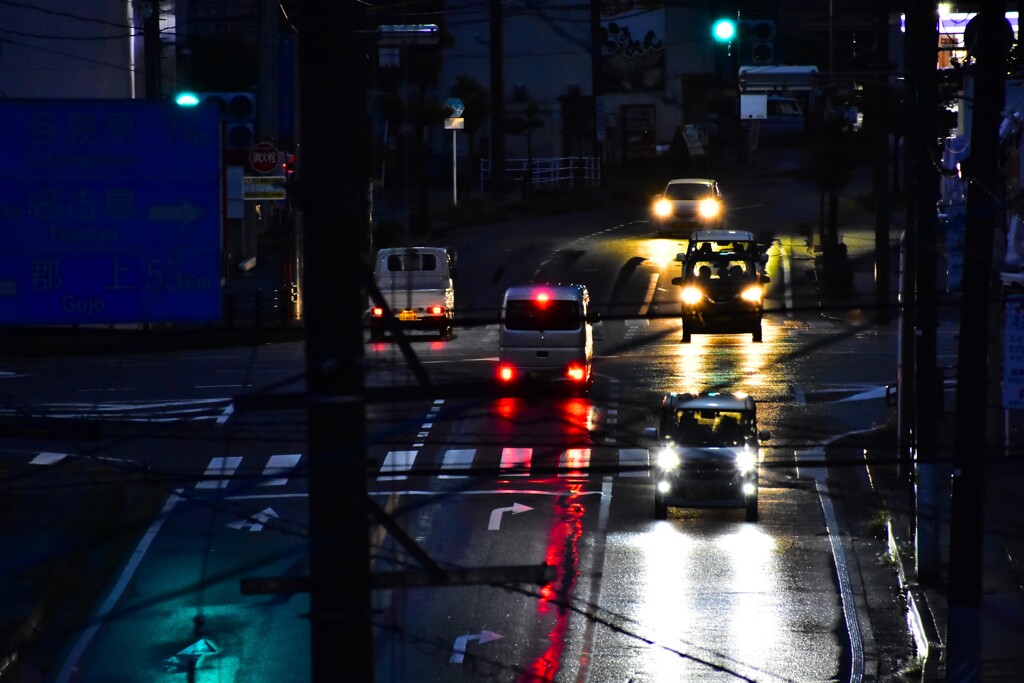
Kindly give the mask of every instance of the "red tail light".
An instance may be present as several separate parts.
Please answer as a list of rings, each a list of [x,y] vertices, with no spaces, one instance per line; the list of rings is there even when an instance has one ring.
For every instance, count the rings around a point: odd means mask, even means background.
[[[384,309],[380,307],[374,307],[370,310],[373,317],[382,317],[384,313]]]
[[[430,306],[429,309],[429,313],[435,315],[439,315],[443,313],[444,309],[442,306]]]
[[[498,365],[498,379],[504,382],[509,382],[515,379],[516,373],[515,368],[512,366],[507,364]]]
[[[567,376],[570,380],[579,382],[586,380],[586,373],[584,367],[574,364],[567,367]]]

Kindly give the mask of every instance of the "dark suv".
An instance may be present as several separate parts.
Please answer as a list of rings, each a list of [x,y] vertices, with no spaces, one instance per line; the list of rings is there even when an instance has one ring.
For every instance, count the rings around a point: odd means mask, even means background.
[[[673,283],[682,287],[681,296],[682,342],[689,343],[693,333],[751,333],[754,342],[762,341],[762,325],[764,286],[771,280],[764,272],[764,253],[744,251],[703,252],[699,250],[685,257],[682,263],[682,276],[673,279]]]
[[[719,508],[724,507],[743,507],[748,522],[758,522],[758,506],[760,441],[771,439],[771,432],[758,430],[755,401],[744,393],[669,393],[662,400],[659,427],[645,429],[645,436],[659,440],[661,448],[657,453],[653,474],[655,481],[655,519],[666,519],[669,507]]]

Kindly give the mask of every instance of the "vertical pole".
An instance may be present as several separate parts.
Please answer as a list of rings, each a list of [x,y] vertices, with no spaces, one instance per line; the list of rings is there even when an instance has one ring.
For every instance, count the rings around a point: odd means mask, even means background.
[[[144,66],[145,80],[145,98],[151,100],[159,100],[161,96],[161,73],[162,41],[159,28],[160,13],[158,0],[146,0],[143,5]]]
[[[309,0],[299,13],[300,129],[304,145],[298,183],[304,227],[306,352],[309,470],[309,528],[311,665],[313,683],[325,683],[340,680],[367,683],[374,681],[365,440],[365,398],[363,369],[361,248],[368,226],[365,184],[369,174],[369,126],[365,110],[369,66],[361,48],[362,15],[359,4],[332,0]],[[347,106],[337,109],[337,92],[345,93]],[[344,664],[339,664],[339,652],[345,652]]]
[[[998,411],[989,388],[992,347],[988,340],[992,317],[994,233],[1000,210],[1001,182],[998,165],[998,132],[1004,93],[1006,53],[1008,49],[1005,0],[992,0],[981,5],[978,15],[971,21],[977,23],[977,39],[974,43],[974,105],[970,130],[970,155],[965,169],[969,175],[958,362],[950,528],[947,647],[947,679],[968,683],[981,680],[981,607],[984,523],[984,467],[994,447],[994,436],[989,430],[991,412]],[[993,373],[992,381],[998,381],[998,372]]]
[[[937,431],[941,411],[942,385],[937,366],[937,203],[939,192],[939,179],[934,160],[939,154],[936,144],[938,18],[936,4],[927,0],[913,0],[908,18],[908,31],[913,31],[912,46],[914,80],[912,109],[915,129],[912,164],[915,188],[911,198],[916,207],[914,225],[915,297],[913,336],[915,365],[913,393],[915,404],[915,469],[917,489],[916,558],[918,581],[933,585],[939,578],[939,535],[937,505]],[[911,28],[910,16],[917,20]]]
[[[457,146],[456,130],[452,129],[452,152],[453,174],[453,206],[457,206]]]
[[[873,188],[876,203],[875,212],[875,294],[876,306],[874,320],[876,324],[887,324],[890,320],[890,220],[891,198],[888,180],[889,134],[888,97],[890,93],[889,66],[889,0],[877,0],[875,68],[878,72],[877,82],[870,90],[871,115],[873,128],[871,132],[875,150]]]
[[[499,0],[490,0],[490,71],[491,121],[490,160],[491,178],[504,178],[506,162],[505,131],[505,84],[503,3]]]

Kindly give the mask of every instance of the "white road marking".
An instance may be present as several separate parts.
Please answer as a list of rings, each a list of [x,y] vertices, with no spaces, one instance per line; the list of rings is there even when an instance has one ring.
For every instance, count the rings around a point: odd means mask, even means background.
[[[500,468],[503,474],[522,476],[526,476],[530,468],[533,448],[513,448],[507,447],[502,449],[500,464]]]
[[[471,467],[476,454],[476,449],[447,449],[443,457],[441,467],[442,471],[455,469],[458,470],[464,470]],[[441,473],[438,478],[465,478],[467,474],[459,474],[457,475]]]
[[[243,457],[235,456],[229,457],[216,457],[211,459],[204,474],[205,478],[197,483],[196,489],[224,488],[228,486],[229,480],[241,463]]]
[[[288,480],[286,477],[278,477],[277,475],[283,474],[293,470],[301,458],[301,454],[283,454],[281,455],[274,455],[269,458],[268,462],[263,471],[263,476],[268,478],[260,484],[263,486],[278,486],[287,484]]]
[[[403,480],[407,478],[407,473],[412,467],[418,453],[418,450],[403,450],[399,451],[389,451],[386,455],[383,463],[380,469],[382,475],[378,477],[378,481]]]
[[[53,452],[41,452],[29,462],[33,465],[51,465],[70,457],[70,454]]]
[[[651,275],[648,289],[646,293],[641,307],[638,313],[640,317],[646,316],[649,307],[653,300],[654,295],[657,289],[657,285],[660,277],[660,273],[655,273]]]

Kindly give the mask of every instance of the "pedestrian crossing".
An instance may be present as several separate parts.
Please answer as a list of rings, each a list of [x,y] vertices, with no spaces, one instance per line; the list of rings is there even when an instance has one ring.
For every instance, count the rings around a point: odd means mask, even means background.
[[[592,476],[649,477],[650,454],[647,448],[573,447],[567,448],[509,446],[480,448],[416,448],[389,450],[376,459],[368,474],[372,480],[380,482],[399,482],[415,477],[431,477],[441,480],[464,479],[475,476],[588,478]],[[199,491],[222,490],[243,483],[259,488],[283,487],[295,481],[305,482],[309,473],[303,461],[307,456],[299,452],[264,456],[218,456],[210,458],[201,477],[192,486]],[[52,466],[76,455],[68,453],[47,451],[36,453],[28,463],[35,466]]]
[[[377,481],[401,481],[413,476],[434,476],[440,479],[460,479],[488,474],[496,474],[502,477],[556,476],[565,477],[587,477],[597,470],[600,474],[624,477],[649,477],[650,454],[647,448],[581,447],[559,449],[510,446],[508,447],[430,449],[408,449],[387,451],[374,477]]]

